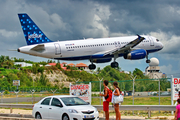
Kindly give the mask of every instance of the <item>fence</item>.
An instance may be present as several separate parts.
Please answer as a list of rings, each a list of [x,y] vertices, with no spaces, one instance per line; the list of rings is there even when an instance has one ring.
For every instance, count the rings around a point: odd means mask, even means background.
[[[151,117],[151,111],[160,111],[158,110],[165,111],[174,111],[176,110],[176,106],[168,105],[121,105],[120,108],[120,110],[126,110],[130,111],[135,110],[148,111],[148,117]],[[11,108],[24,108],[33,109],[33,104],[0,104],[0,108],[10,108],[10,112],[11,114],[13,109]],[[96,107],[98,111],[103,110],[103,106],[101,105],[94,105],[94,107]],[[110,105],[109,110],[113,110],[115,109],[111,106]]]
[[[169,82],[171,78],[163,78],[159,79],[136,79],[135,81],[135,85],[134,87],[135,91],[141,92],[144,91],[158,91],[158,82],[159,80],[162,81],[160,87],[161,85],[161,91],[166,91],[168,87],[169,89],[170,87],[170,82]],[[69,86],[67,86],[62,89],[50,87],[19,87],[19,90],[22,92],[31,92],[29,91],[33,89],[37,92],[51,91],[51,89],[57,89],[56,93],[69,93]],[[92,88],[92,92],[99,92],[101,87],[102,89],[103,87],[103,81],[79,81],[81,82],[76,82],[76,84],[89,84],[87,83],[91,82]],[[119,88],[120,87],[122,91],[132,91],[133,89],[133,80],[121,80],[116,82],[120,83],[119,84]],[[11,92],[16,90],[16,87],[14,86],[12,87],[0,87],[0,91],[4,91],[6,90]],[[110,79],[109,84],[109,86],[112,87],[113,80],[111,81]]]

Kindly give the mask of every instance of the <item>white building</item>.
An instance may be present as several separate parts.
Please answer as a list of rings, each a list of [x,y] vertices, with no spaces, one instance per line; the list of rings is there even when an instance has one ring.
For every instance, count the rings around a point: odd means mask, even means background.
[[[149,76],[152,80],[153,79],[164,78],[165,76],[166,75],[161,72],[160,71],[160,67],[158,66],[159,64],[159,60],[156,58],[151,58],[150,61],[149,65],[145,70],[145,75]]]
[[[32,66],[32,64],[24,62],[14,62],[14,65],[20,65],[22,67]]]

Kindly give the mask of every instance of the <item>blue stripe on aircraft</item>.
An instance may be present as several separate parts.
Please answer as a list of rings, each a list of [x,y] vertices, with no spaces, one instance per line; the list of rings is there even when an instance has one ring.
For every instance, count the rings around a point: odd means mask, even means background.
[[[93,59],[106,58],[112,58],[115,56],[113,55],[108,55],[104,56],[104,54],[99,54],[97,55],[91,55],[83,56],[69,57],[58,58],[54,58],[54,59],[61,60],[80,60]],[[154,52],[161,50],[162,49],[153,49],[151,50],[147,50],[147,52],[148,54]],[[119,54],[118,57],[121,57],[125,54],[121,53],[123,54]]]

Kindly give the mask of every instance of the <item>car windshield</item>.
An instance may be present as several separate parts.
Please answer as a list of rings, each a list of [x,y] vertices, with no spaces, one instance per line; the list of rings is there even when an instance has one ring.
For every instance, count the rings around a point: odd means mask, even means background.
[[[65,98],[60,98],[66,106],[70,106],[83,105],[88,105],[88,103],[87,103],[78,97],[63,97]]]

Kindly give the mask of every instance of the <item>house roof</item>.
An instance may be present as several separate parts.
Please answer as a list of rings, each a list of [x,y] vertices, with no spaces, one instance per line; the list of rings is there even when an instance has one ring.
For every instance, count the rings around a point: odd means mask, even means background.
[[[88,67],[86,64],[82,63],[78,63],[77,65],[76,63],[76,67]]]
[[[56,66],[57,63],[47,63],[51,66]],[[67,68],[63,66],[65,65],[61,64],[60,64],[62,69],[66,70]]]
[[[54,66],[57,64],[55,63],[48,63],[49,65]]]
[[[67,65],[71,66],[75,66],[75,64],[71,63]]]
[[[65,62],[61,63],[64,64],[68,64]]]

